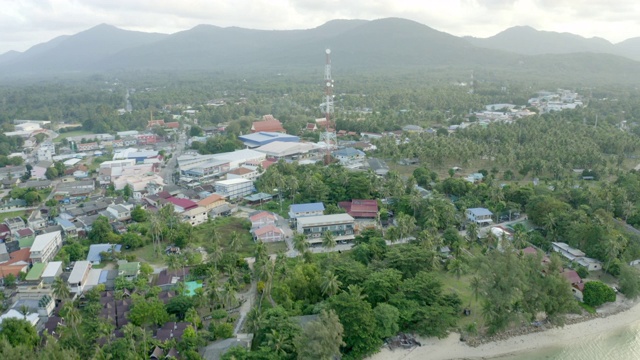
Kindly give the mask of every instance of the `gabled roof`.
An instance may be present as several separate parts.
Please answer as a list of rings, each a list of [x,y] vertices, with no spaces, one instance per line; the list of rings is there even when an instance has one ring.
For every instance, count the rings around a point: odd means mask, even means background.
[[[34,243],[32,244],[31,251],[34,252],[40,252],[44,250],[55,238],[61,236],[61,232],[59,231],[54,231],[54,232],[38,235],[35,239]]]
[[[285,130],[282,126],[281,122],[273,117],[273,115],[265,115],[261,121],[257,121],[253,123],[252,128],[252,132],[285,132]]]
[[[255,214],[249,217],[250,221],[254,222],[266,217],[269,218],[274,219],[275,221],[276,217],[271,213],[266,211],[262,211],[260,212]]]
[[[363,152],[352,147],[351,147],[343,149],[339,150],[338,150],[334,152],[334,155],[347,157],[364,156],[364,152]]]
[[[475,216],[492,216],[493,214],[491,211],[485,208],[470,208],[466,210],[471,213]]]
[[[321,202],[315,202],[317,203],[298,204],[294,204],[290,205],[290,212],[293,213],[309,212],[318,211],[324,211],[325,209],[324,204]]]
[[[347,213],[354,217],[371,217],[376,218],[378,211],[378,205],[377,200],[365,200],[355,199],[350,202],[339,202],[338,206],[345,209]]]
[[[169,122],[164,125],[168,128],[172,128],[175,129],[179,128],[179,122]]]
[[[171,197],[166,199],[167,200],[176,206],[178,206],[182,208],[186,211],[196,207],[199,205],[198,204],[188,199],[177,198],[175,197]]]
[[[200,206],[204,206],[205,207],[211,204],[221,200],[225,200],[226,199],[222,196],[218,194],[211,194],[211,195],[197,202],[199,203],[196,203]]]
[[[253,170],[246,168],[243,167],[239,167],[228,172],[231,174],[238,175],[243,175],[255,172],[255,170]]]
[[[565,269],[561,274],[563,277],[567,279],[570,283],[571,284],[577,287],[581,292],[584,287],[584,283],[583,285],[582,280],[575,270]]]
[[[283,233],[281,229],[273,225],[268,225],[257,229],[253,231],[255,235],[256,236],[258,237],[273,231],[274,233],[281,234]]]

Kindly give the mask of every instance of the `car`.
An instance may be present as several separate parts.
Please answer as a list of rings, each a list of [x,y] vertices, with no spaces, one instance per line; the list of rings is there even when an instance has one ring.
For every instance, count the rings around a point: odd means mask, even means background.
[[[501,215],[499,219],[500,221],[501,222],[509,221],[509,216],[505,215],[502,216]]]

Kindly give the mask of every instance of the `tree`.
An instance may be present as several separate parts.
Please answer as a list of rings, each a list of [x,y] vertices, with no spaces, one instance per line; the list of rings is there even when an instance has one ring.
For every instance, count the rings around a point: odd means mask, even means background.
[[[9,288],[13,288],[16,284],[16,278],[14,274],[10,273],[6,275],[5,275],[3,279],[4,286],[8,287]]]
[[[382,344],[377,327],[375,316],[370,304],[362,298],[358,291],[351,291],[347,292],[342,292],[328,299],[328,307],[334,311],[338,315],[340,322],[344,328],[344,333],[343,340],[345,344],[343,347],[343,354],[353,358],[363,358],[377,351]]]
[[[100,215],[94,222],[92,225],[92,228],[87,237],[95,244],[100,243],[110,243],[114,234],[111,226],[107,217]]]
[[[616,296],[615,292],[612,288],[605,284],[599,281],[590,281],[584,284],[583,296],[583,300],[585,304],[595,307],[597,307],[607,302],[613,302],[616,300]]]
[[[58,171],[57,169],[53,167],[49,167],[45,172],[45,176],[48,180],[52,180],[58,177],[59,175]]]
[[[297,231],[294,235],[293,239],[293,243],[294,249],[299,252],[298,253],[302,255],[305,251],[306,252],[309,247],[309,243],[307,242],[305,234],[297,233]]]
[[[39,339],[36,329],[27,321],[22,319],[6,318],[0,324],[0,339],[6,339],[11,345],[15,347],[23,345],[32,350],[38,343]]]
[[[60,277],[56,277],[52,285],[53,294],[57,300],[64,300],[69,298],[71,294],[70,291],[68,284],[64,279]]]
[[[329,270],[327,270],[323,278],[322,283],[322,294],[328,296],[333,296],[339,291],[341,284],[336,275]]]
[[[333,310],[326,311],[324,309],[320,314],[318,319],[310,322],[305,325],[301,333],[294,338],[294,343],[299,360],[332,360],[339,356],[341,346],[345,345],[342,339],[344,331],[343,327],[338,317]]]
[[[386,303],[380,303],[373,309],[376,320],[377,328],[379,333],[378,336],[384,339],[389,338],[394,336],[398,333],[399,329],[398,323],[400,318],[400,314],[399,310],[395,307]]]
[[[640,272],[637,268],[629,266],[630,265],[623,264],[620,269],[619,282],[620,287],[620,291],[628,298],[632,299],[636,299],[640,294]]]
[[[459,280],[461,276],[467,272],[467,268],[465,263],[458,258],[456,258],[448,262],[448,271],[454,275],[455,275],[458,280]]]
[[[162,325],[170,319],[163,303],[157,298],[146,299],[141,297],[134,297],[133,303],[129,315],[129,319],[133,324],[138,326],[157,325]]]
[[[139,205],[136,205],[134,209],[131,212],[131,216],[133,221],[138,222],[143,222],[147,220],[147,214],[145,210]]]
[[[323,233],[322,240],[322,244],[324,248],[328,251],[330,251],[334,248],[335,248],[337,244],[334,235],[330,231],[326,231]]]

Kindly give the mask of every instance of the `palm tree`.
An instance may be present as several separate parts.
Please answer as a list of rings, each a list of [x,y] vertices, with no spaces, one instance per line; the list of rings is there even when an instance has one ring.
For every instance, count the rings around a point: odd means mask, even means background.
[[[327,270],[323,278],[321,287],[323,295],[332,296],[336,294],[339,290],[342,283],[339,281],[337,276],[331,272],[332,271]]]
[[[481,286],[482,286],[480,278],[479,278],[476,276],[474,276],[471,280],[470,282],[470,286],[476,302],[478,301],[478,296],[481,290]]]
[[[68,284],[61,277],[57,277],[54,281],[52,285],[53,294],[57,300],[64,300],[70,298],[71,293]]]
[[[19,307],[19,311],[23,316],[25,321],[26,320],[28,319],[26,318],[30,311],[29,307],[27,305],[23,304]]]
[[[334,235],[330,231],[326,231],[323,233],[322,240],[322,244],[325,249],[325,250],[330,251],[334,248],[335,248],[337,244]]]
[[[233,231],[230,236],[230,241],[229,245],[231,250],[234,252],[238,252],[239,249],[241,244],[240,243],[241,240],[237,232]]]
[[[272,329],[270,333],[266,334],[267,344],[274,352],[278,358],[285,358],[288,352],[292,347],[292,345],[290,337],[273,329]]]
[[[478,237],[478,227],[477,223],[473,222],[472,222],[467,225],[466,233],[467,237],[467,238],[469,242],[473,242],[477,241]]]
[[[309,243],[307,242],[306,237],[304,234],[296,232],[294,235],[293,240],[293,246],[296,251],[301,255],[306,251],[307,251],[309,247]]]
[[[72,302],[65,303],[61,312],[64,314],[63,319],[72,327],[78,338],[80,338],[77,328],[78,325],[81,321],[81,315],[77,308],[76,309]]]
[[[467,270],[465,265],[461,260],[456,258],[450,261],[448,267],[448,271],[456,276],[457,279],[460,279],[461,276],[466,273],[466,269]]]

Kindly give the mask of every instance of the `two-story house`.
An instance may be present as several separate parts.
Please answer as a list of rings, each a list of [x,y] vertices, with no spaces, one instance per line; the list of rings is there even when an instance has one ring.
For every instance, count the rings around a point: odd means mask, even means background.
[[[469,221],[477,223],[479,225],[488,225],[493,222],[492,218],[493,214],[491,211],[485,208],[470,208],[466,210],[466,216]]]

